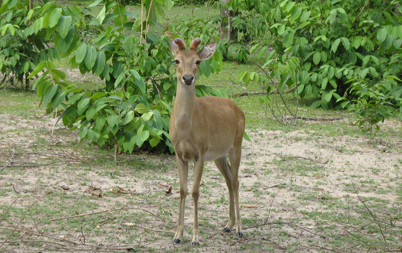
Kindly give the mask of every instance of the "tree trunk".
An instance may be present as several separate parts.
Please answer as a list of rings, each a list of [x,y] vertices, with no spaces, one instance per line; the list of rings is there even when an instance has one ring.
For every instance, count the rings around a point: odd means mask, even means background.
[[[237,29],[234,29],[231,24],[231,18],[238,15],[232,11],[228,11],[224,6],[221,10],[220,15],[222,21],[221,22],[221,26],[220,30],[221,34],[221,39],[227,38],[228,40],[229,41],[236,40],[237,33]],[[225,3],[225,4],[230,1],[228,0],[221,0],[221,2]],[[224,20],[227,19],[227,21]]]

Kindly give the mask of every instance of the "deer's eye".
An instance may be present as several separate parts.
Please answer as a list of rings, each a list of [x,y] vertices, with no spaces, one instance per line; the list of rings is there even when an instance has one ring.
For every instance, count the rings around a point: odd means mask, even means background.
[[[198,59],[195,63],[197,64],[195,65],[200,65],[201,63],[200,59],[199,61]]]
[[[176,64],[180,64],[180,61],[179,60],[175,60],[175,61]]]

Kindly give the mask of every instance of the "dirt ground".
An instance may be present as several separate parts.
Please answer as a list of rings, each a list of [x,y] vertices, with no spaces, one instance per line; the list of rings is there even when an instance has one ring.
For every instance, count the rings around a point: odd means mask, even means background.
[[[211,162],[206,163],[200,200],[200,214],[201,246],[195,249],[191,245],[191,234],[193,214],[191,196],[187,200],[184,240],[181,245],[173,245],[172,240],[178,216],[179,189],[177,173],[173,156],[151,154],[140,152],[130,155],[121,155],[117,164],[112,161],[112,152],[84,143],[80,145],[76,134],[65,129],[49,116],[37,116],[42,112],[31,109],[24,115],[1,114],[0,126],[0,248],[6,252],[100,251],[126,252],[134,249],[138,251],[219,252],[321,252],[332,251],[339,252],[382,251],[370,245],[383,244],[391,250],[402,246],[402,213],[401,209],[402,195],[402,139],[378,141],[374,144],[362,136],[342,134],[348,120],[332,123],[339,125],[339,133],[330,136],[324,131],[309,130],[309,123],[302,129],[291,131],[247,130],[252,142],[244,141],[243,155],[240,174],[240,202],[245,237],[238,239],[232,231],[229,235],[220,231],[227,221],[227,190],[223,178]],[[60,218],[83,215],[86,219],[70,223],[74,219],[56,220]],[[399,122],[390,122],[390,128],[401,127]],[[99,220],[95,220],[94,216],[85,214],[99,212]],[[75,225],[82,222],[80,231]],[[394,238],[388,242],[383,237]],[[389,226],[380,224],[391,221]]]

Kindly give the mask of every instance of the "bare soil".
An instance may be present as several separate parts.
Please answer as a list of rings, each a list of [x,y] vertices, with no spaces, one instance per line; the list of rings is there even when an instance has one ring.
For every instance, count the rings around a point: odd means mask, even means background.
[[[125,252],[133,248],[139,251],[262,252],[272,251],[281,252],[291,251],[302,252],[337,251],[359,252],[363,248],[367,251],[369,239],[382,238],[380,234],[363,226],[357,230],[351,219],[360,219],[375,227],[386,217],[395,216],[395,207],[401,209],[402,190],[401,157],[402,144],[401,139],[371,141],[360,135],[353,136],[338,134],[327,136],[326,131],[312,131],[307,123],[304,129],[292,131],[247,130],[252,142],[244,141],[243,155],[240,174],[241,215],[243,219],[244,238],[236,238],[234,231],[228,234],[220,231],[227,221],[227,190],[223,178],[211,161],[206,164],[202,182],[202,191],[200,199],[200,213],[201,247],[191,248],[191,234],[193,214],[191,196],[187,200],[184,241],[181,245],[173,245],[172,240],[178,216],[179,188],[177,173],[173,156],[151,154],[139,151],[131,155],[122,154],[116,164],[112,160],[112,152],[83,142],[80,146],[76,132],[72,132],[55,123],[56,119],[49,116],[34,117],[33,112],[39,112],[32,108],[26,115],[1,114],[0,126],[0,244],[6,252],[95,251]],[[349,233],[367,238],[352,242],[345,240],[344,245],[337,244],[343,237],[350,238]],[[402,221],[401,216],[393,222],[394,229],[401,231]],[[401,128],[400,122],[390,121],[384,128]],[[348,122],[337,122],[340,134]],[[401,245],[402,233],[390,245]],[[86,215],[94,212],[104,212],[97,215]],[[326,219],[321,215],[328,215],[332,217]],[[75,219],[78,224],[69,224]]]

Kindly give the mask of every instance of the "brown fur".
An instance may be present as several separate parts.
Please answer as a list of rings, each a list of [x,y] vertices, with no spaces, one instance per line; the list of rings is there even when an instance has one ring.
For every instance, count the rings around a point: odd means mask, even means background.
[[[213,160],[224,177],[228,187],[230,204],[229,209],[229,220],[223,231],[229,232],[236,225],[237,234],[242,237],[239,207],[239,190],[238,172],[240,164],[242,140],[245,128],[245,118],[242,110],[228,98],[214,97],[203,97],[199,98],[195,96],[195,80],[198,74],[199,63],[203,60],[209,59],[215,51],[216,43],[210,43],[197,53],[196,49],[201,42],[198,38],[192,41],[190,50],[183,49],[182,40],[175,39],[171,41],[171,49],[177,64],[177,93],[170,121],[170,138],[175,149],[180,181],[180,211],[178,225],[174,242],[179,243],[183,234],[185,201],[188,192],[187,188],[188,166],[189,161],[194,161],[194,182],[192,192],[194,203],[194,225],[192,242],[194,246],[199,244],[198,217],[198,208],[199,190],[204,161]],[[229,157],[230,165],[227,158]]]

